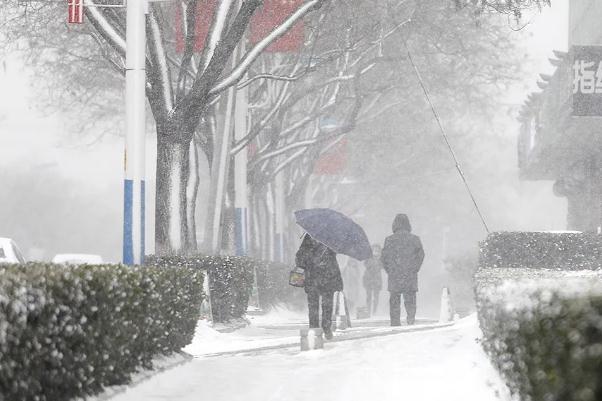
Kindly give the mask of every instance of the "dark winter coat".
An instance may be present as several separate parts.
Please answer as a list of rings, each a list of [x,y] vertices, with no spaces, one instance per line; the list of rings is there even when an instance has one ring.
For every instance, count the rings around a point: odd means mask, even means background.
[[[369,259],[364,262],[365,269],[363,277],[363,282],[364,288],[368,289],[372,289],[378,291],[382,288],[382,264],[380,260],[374,257]]]
[[[321,294],[330,293],[343,290],[343,283],[339,266],[336,257],[336,253],[324,245],[312,239],[310,235],[305,235],[302,243],[296,254],[296,266],[304,270],[305,276],[305,293],[316,292]]]
[[[387,237],[382,251],[381,258],[384,268],[388,275],[388,291],[396,293],[401,293],[414,292],[418,290],[417,277],[424,258],[424,252],[419,237],[411,233],[411,227],[408,217],[404,214],[398,214],[393,223],[393,235]]]

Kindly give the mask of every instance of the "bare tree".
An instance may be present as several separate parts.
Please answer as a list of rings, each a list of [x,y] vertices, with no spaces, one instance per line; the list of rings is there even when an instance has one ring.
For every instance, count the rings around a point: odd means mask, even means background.
[[[281,24],[231,64],[233,53],[240,43],[255,11],[262,4],[262,0],[223,0],[218,2],[202,53],[198,56],[194,53],[196,9],[198,0],[185,1],[185,43],[183,55],[176,54],[173,44],[173,6],[160,3],[150,3],[147,21],[147,98],[154,118],[157,134],[157,180],[155,230],[156,253],[162,254],[183,252],[191,242],[186,217],[192,194],[186,192],[195,186],[188,186],[191,143],[197,131],[207,126],[203,121],[211,120],[210,109],[223,91],[237,84],[252,64],[266,48],[309,13],[321,7],[327,0],[307,0]],[[28,30],[35,31],[36,26],[40,27],[39,35],[15,29],[11,39],[21,40],[31,47],[40,46],[44,48],[33,53],[44,66],[51,66],[54,59],[61,60],[63,55],[48,46],[54,42],[61,43],[60,49],[68,54],[70,62],[79,58],[91,70],[100,65],[113,68],[117,75],[111,75],[112,81],[119,75],[124,76],[125,42],[125,12],[117,8],[99,8],[93,6],[109,4],[109,0],[90,1],[84,12],[90,24],[71,33],[63,24],[57,24],[55,18],[63,19],[65,11],[58,3],[44,1],[23,3],[11,0],[2,8],[7,17],[7,25],[14,27],[28,21]],[[208,139],[200,142],[210,158],[213,132],[203,132],[199,135]],[[81,36],[81,43],[74,43],[70,34]],[[106,63],[95,63],[97,56],[102,56]],[[73,48],[67,51],[65,43],[73,44]],[[69,63],[62,71],[74,67]],[[60,38],[49,34],[60,32]],[[49,32],[47,25],[56,29]]]

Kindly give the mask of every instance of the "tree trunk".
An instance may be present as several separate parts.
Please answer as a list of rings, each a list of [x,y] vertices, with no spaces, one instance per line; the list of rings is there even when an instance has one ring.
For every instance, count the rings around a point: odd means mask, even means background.
[[[172,142],[164,139],[166,135],[158,129],[156,177],[157,177],[156,192],[155,231],[155,254],[162,255],[182,254],[186,251],[186,247],[189,243],[187,225],[187,188],[189,169],[190,142]]]
[[[265,194],[262,190],[256,196],[257,201],[256,202],[258,220],[257,221],[257,228],[260,233],[259,245],[260,255],[261,259],[265,260],[269,260],[270,255],[270,251],[269,246],[270,246],[269,235],[269,223],[267,206],[266,205]]]
[[[212,160],[210,193],[207,208],[208,210],[205,229],[205,250],[210,254],[218,254],[221,250],[223,210],[227,189],[229,175],[230,161],[230,152],[233,128],[232,121],[234,106],[234,88],[229,88],[226,102],[224,109],[224,120],[222,133],[217,135],[214,139],[213,144],[214,150]]]
[[[262,256],[261,251],[261,235],[260,226],[259,207],[259,203],[255,194],[253,190],[251,193],[249,207],[249,230],[250,234],[249,245],[249,255],[260,260]]]
[[[235,235],[235,210],[234,201],[235,197],[234,176],[234,168],[228,168],[228,176],[224,201],[222,212],[222,237],[221,246],[222,250],[225,254],[232,255],[236,254]]]
[[[187,253],[193,253],[197,251],[198,246],[196,234],[196,223],[195,218],[197,197],[200,179],[199,174],[200,163],[199,162],[198,140],[194,137],[189,146],[189,157],[188,180],[186,188],[186,228],[187,230],[185,244],[185,249]]]

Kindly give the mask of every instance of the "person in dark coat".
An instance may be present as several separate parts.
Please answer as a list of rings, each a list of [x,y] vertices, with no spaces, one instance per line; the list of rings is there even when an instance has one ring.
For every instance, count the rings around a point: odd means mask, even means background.
[[[309,328],[320,328],[319,313],[320,296],[322,299],[322,319],[321,326],[327,339],[332,339],[332,328],[333,300],[334,292],[343,290],[343,283],[339,266],[337,261],[335,252],[321,243],[315,240],[306,233],[300,247],[296,254],[296,266],[304,270],[305,276],[304,287],[308,298]]]
[[[407,214],[398,214],[395,218],[392,226],[393,234],[386,238],[381,257],[383,267],[388,275],[388,290],[390,294],[390,310],[391,326],[400,326],[400,299],[402,293],[407,316],[407,322],[410,326],[415,323],[416,305],[416,294],[418,290],[417,277],[424,258],[424,251],[419,237],[411,233],[412,229]]]
[[[381,248],[379,245],[375,244],[372,248],[373,252],[373,257],[364,262],[365,269],[363,277],[363,283],[366,293],[366,304],[368,312],[371,314],[376,312],[378,305],[379,294],[382,287],[382,264],[380,260]]]

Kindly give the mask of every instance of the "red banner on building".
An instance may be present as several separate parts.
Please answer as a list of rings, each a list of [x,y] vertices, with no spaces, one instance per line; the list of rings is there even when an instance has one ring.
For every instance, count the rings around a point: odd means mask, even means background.
[[[337,175],[342,173],[347,165],[348,151],[348,146],[347,139],[343,138],[329,149],[325,152],[321,154],[314,167],[314,174],[321,175]]]
[[[80,24],[83,23],[83,0],[68,0],[68,23],[76,23]]]
[[[250,30],[250,39],[252,44],[256,44],[266,37],[277,27],[281,24],[299,8],[304,2],[304,0],[264,0],[263,6],[256,11],[252,18]],[[291,52],[298,51],[304,43],[304,26],[301,20],[284,35],[270,45],[266,50],[269,52]]]
[[[199,0],[197,4],[195,23],[195,31],[194,52],[199,52],[203,50],[217,6],[217,0]],[[178,1],[178,5],[176,9],[176,51],[179,53],[183,53],[185,48],[185,41],[184,26],[185,16],[183,17],[182,3]]]

